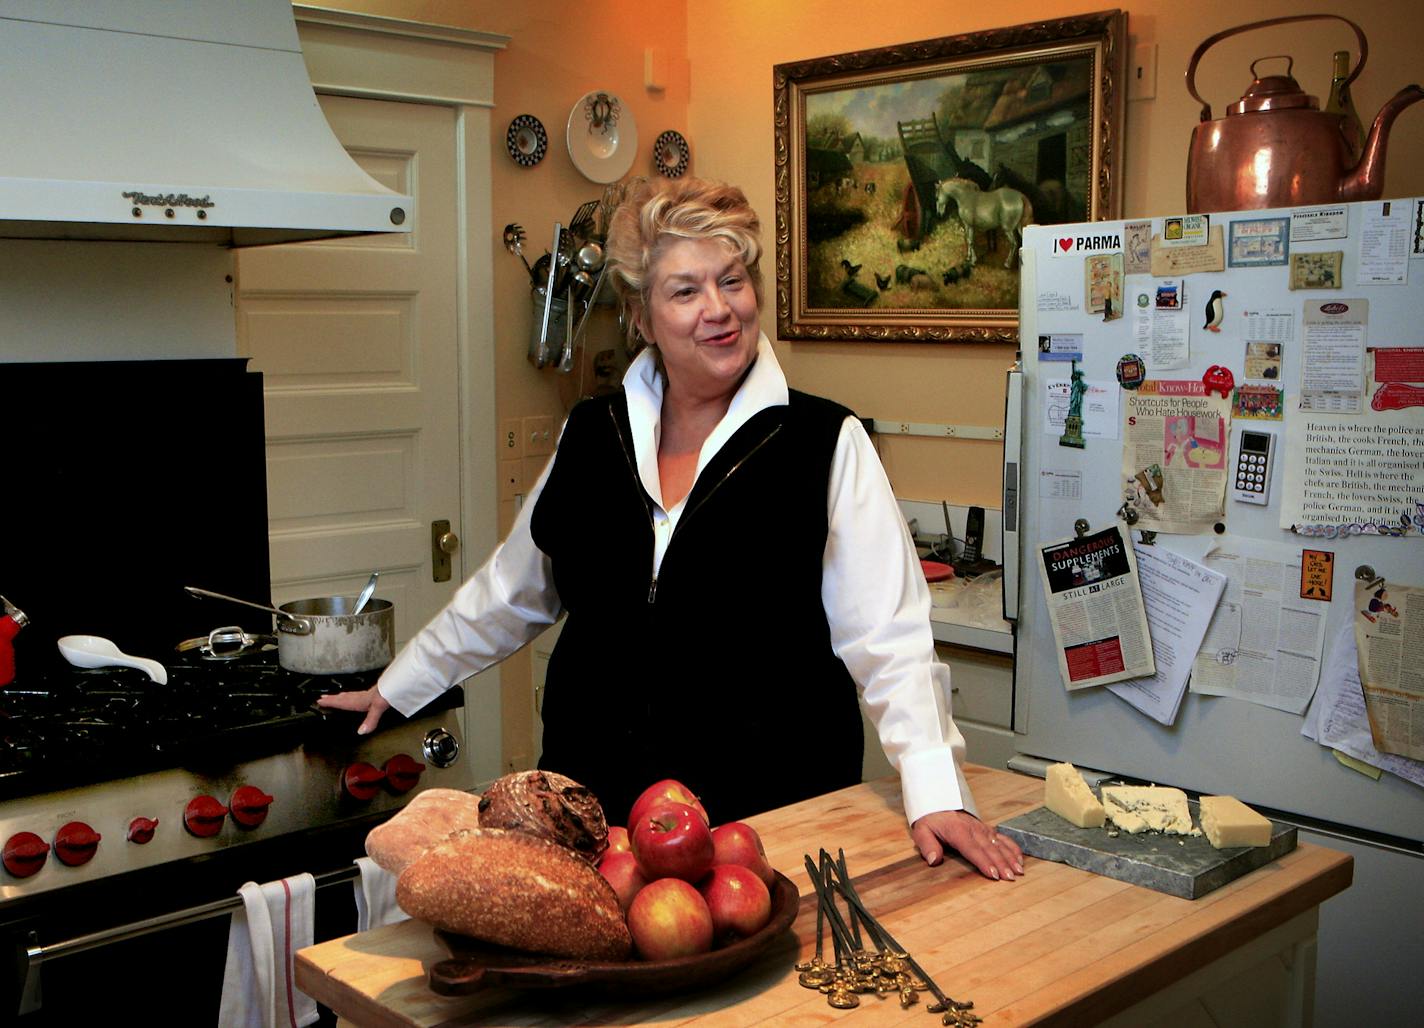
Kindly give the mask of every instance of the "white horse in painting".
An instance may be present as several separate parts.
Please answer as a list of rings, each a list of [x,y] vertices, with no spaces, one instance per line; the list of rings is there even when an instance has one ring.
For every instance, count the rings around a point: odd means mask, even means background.
[[[1001,229],[1009,241],[1009,251],[1003,267],[1011,268],[1022,241],[1021,229],[1032,221],[1032,205],[1024,194],[1012,188],[1002,187],[986,193],[974,182],[961,178],[950,178],[939,181],[936,191],[936,211],[941,218],[945,215],[950,199],[954,201],[966,235],[967,259],[971,264],[977,263],[975,247],[975,231],[981,229],[991,233]]]

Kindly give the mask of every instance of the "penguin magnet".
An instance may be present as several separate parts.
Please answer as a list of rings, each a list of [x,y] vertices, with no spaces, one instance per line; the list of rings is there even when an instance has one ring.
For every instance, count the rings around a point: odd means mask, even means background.
[[[1221,323],[1224,317],[1224,307],[1223,300],[1229,295],[1220,290],[1214,290],[1206,304],[1204,329],[1213,332],[1219,332]]]
[[[1146,375],[1145,364],[1140,356],[1129,352],[1119,359],[1116,366],[1116,377],[1122,388],[1131,390],[1135,390],[1144,382]]]

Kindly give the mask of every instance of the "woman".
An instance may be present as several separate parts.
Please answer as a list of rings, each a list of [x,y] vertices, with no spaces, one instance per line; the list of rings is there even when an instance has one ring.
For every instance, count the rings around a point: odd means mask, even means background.
[[[990,878],[1012,879],[1024,872],[1018,847],[977,820],[959,765],[965,743],[936,700],[947,696],[948,670],[934,660],[927,587],[884,472],[860,422],[839,404],[790,390],[758,322],[761,297],[759,222],[739,189],[692,179],[639,184],[613,217],[606,248],[629,328],[645,343],[617,394],[582,402],[571,412],[554,455],[503,544],[366,693],[324,696],[322,705],[368,712],[359,731],[369,732],[389,705],[411,713],[450,685],[509,655],[564,613],[568,615],[546,675],[542,766],[591,787],[616,823],[647,784],[672,776],[696,791],[715,822],[729,821],[858,782],[863,754],[857,688],[862,690],[886,753],[901,773],[907,818],[922,858],[937,865],[948,843]]]

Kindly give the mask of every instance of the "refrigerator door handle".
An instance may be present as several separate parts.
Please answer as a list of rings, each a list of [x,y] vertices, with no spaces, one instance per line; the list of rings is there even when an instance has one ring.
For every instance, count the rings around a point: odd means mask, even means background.
[[[1021,496],[1021,467],[1024,375],[1020,355],[1007,374],[1003,462],[1003,482],[1001,530],[1001,550],[1003,566],[1002,594],[1003,616],[1008,621],[1016,621],[1018,617],[1020,574]]]

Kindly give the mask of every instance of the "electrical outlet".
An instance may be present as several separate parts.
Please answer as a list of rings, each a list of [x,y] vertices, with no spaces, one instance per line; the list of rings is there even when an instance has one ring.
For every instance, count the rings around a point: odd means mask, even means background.
[[[524,438],[520,419],[513,418],[500,421],[498,431],[497,448],[500,459],[516,459],[524,457]]]
[[[552,416],[525,417],[522,422],[526,456],[544,456],[553,452],[554,444],[553,432],[554,424]]]
[[[1155,98],[1155,88],[1157,57],[1157,43],[1135,45],[1132,49],[1128,77],[1127,100],[1141,100]]]
[[[499,463],[499,485],[498,502],[512,501],[517,495],[525,492],[524,468],[522,459],[501,459]]]

